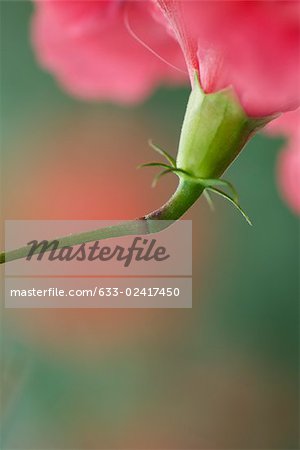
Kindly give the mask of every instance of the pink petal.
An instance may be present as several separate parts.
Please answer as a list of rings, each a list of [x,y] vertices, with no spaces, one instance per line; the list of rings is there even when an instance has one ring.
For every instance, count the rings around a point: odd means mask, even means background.
[[[252,116],[263,116],[294,109],[300,105],[300,14],[298,1],[279,1],[275,0],[265,1],[223,1],[157,0],[179,40],[189,68],[199,68],[202,86],[206,92],[213,92],[229,85],[234,87],[247,113]],[[197,57],[199,63],[194,63]]]
[[[185,75],[173,69],[151,53],[131,36],[125,25],[125,11],[128,16],[135,33],[149,46],[161,56],[176,65],[183,67],[183,58],[177,43],[173,37],[166,33],[165,28],[152,18],[152,4],[148,2],[120,2],[115,0],[105,1],[40,0],[37,1],[32,30],[33,42],[39,60],[46,69],[55,74],[62,86],[72,94],[88,99],[104,99],[122,102],[132,102],[140,100],[150,94],[154,87],[165,80],[180,83],[187,79]]]
[[[296,213],[300,214],[300,109],[283,114],[277,119],[270,123],[265,130],[268,133],[272,135],[281,135],[286,137],[288,142],[286,147],[279,156],[277,167],[279,185],[284,198],[290,206]]]
[[[295,213],[300,214],[300,141],[296,142],[292,141],[289,147],[286,148],[281,154],[278,161],[278,171],[279,183],[283,197],[294,211]]]

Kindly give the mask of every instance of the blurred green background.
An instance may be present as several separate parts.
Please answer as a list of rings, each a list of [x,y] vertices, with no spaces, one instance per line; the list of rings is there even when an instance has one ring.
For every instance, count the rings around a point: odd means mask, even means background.
[[[3,395],[1,449],[220,449],[299,449],[299,359],[299,248],[298,221],[281,199],[277,191],[275,173],[276,159],[284,141],[259,135],[255,137],[226,175],[237,187],[244,207],[255,224],[251,229],[231,206],[216,198],[216,212],[212,214],[203,199],[192,209],[194,247],[193,262],[193,309],[174,311],[42,311],[2,310],[1,343],[1,366]],[[146,142],[149,137],[174,153],[189,89],[160,89],[144,104],[129,108],[76,101],[62,92],[50,75],[42,71],[36,62],[30,44],[30,20],[32,5],[26,1],[1,1],[1,67],[2,219],[121,219],[139,216],[161,204],[175,187],[175,179],[165,177],[155,191],[149,188],[154,171],[135,171],[138,164],[153,159]]]

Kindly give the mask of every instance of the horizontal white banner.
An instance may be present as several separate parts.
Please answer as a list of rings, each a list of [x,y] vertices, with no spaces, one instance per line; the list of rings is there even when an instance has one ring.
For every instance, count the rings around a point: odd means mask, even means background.
[[[6,221],[5,238],[5,247],[7,254],[7,261],[5,265],[5,276],[44,276],[53,275],[66,276],[70,275],[125,276],[130,275],[149,276],[192,276],[192,221],[141,221],[126,222],[110,221]],[[159,226],[160,232],[154,232]],[[122,233],[127,235],[118,237]]]
[[[89,278],[13,278],[6,278],[5,285],[5,308],[192,308],[192,278],[99,278],[95,277]]]

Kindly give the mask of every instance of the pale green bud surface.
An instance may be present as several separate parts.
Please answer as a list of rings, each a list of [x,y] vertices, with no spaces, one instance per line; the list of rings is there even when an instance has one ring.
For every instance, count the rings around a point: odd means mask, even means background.
[[[186,171],[195,177],[200,178],[219,178],[224,172],[240,152],[247,141],[253,132],[267,123],[271,118],[263,118],[255,119],[247,117],[239,103],[231,88],[210,94],[205,94],[202,90],[196,76],[195,79],[193,89],[190,95],[182,128],[177,159],[177,167]]]

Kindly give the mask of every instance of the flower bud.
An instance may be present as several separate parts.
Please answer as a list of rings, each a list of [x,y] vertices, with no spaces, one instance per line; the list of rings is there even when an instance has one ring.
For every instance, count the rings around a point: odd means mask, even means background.
[[[177,159],[177,167],[186,171],[198,178],[219,178],[240,152],[247,141],[254,131],[263,126],[272,118],[270,117],[256,119],[247,117],[232,89],[228,89],[209,94],[205,94],[201,88],[197,76],[196,76],[191,94],[188,103],[181,134]]]

